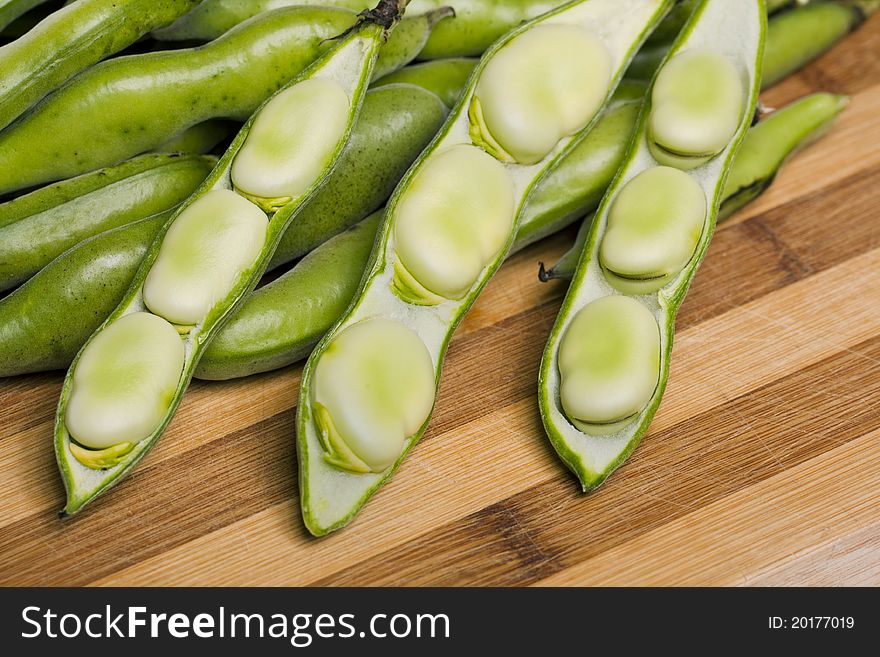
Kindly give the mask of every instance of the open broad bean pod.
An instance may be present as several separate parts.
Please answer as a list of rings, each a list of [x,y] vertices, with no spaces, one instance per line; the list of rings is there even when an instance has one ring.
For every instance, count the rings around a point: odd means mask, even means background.
[[[558,455],[577,475],[585,491],[597,486],[631,453],[646,432],[662,398],[668,374],[676,314],[709,244],[729,170],[754,114],[760,85],[767,11],[762,0],[731,3],[727,0],[703,0],[696,8],[653,81],[628,155],[599,207],[571,285],[551,333],[541,365],[539,380],[539,405],[546,431]]]
[[[333,168],[345,146],[361,106],[382,43],[399,17],[404,0],[382,0],[375,10],[369,12],[323,56],[264,103],[247,122],[203,185],[160,230],[122,302],[79,352],[65,378],[56,417],[55,438],[56,456],[69,497],[63,514],[73,514],[132,469],[162,434],[181,400],[200,356],[214,335],[258,282],[286,228]]]
[[[454,330],[513,245],[519,214],[530,190],[560,156],[570,151],[587,133],[618,84],[632,56],[673,3],[665,0],[581,0],[569,3],[511,31],[486,52],[442,130],[400,182],[389,203],[360,289],[349,309],[315,349],[303,372],[297,423],[297,445],[303,518],[309,531],[321,536],[348,523],[373,493],[387,480],[424,433],[434,402],[446,349]]]

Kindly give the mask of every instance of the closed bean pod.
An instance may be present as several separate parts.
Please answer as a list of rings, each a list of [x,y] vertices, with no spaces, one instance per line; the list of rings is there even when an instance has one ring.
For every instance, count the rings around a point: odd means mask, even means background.
[[[69,497],[64,513],[73,514],[128,472],[160,437],[182,398],[200,356],[224,322],[256,285],[283,233],[304,203],[318,188],[341,154],[359,110],[382,43],[399,17],[400,5],[394,0],[383,0],[375,10],[367,14],[323,56],[268,100],[250,118],[204,184],[159,231],[121,303],[83,347],[67,372],[56,417],[55,439],[56,455]],[[256,133],[254,145],[249,143],[253,128],[263,115],[271,118],[283,149],[280,166],[301,171],[303,161],[319,160],[323,166],[286,203],[273,205],[268,213],[236,190],[233,173],[236,158],[261,145],[265,135]],[[290,108],[288,90],[304,86],[311,90],[316,79],[338,87],[348,107],[345,122],[334,121],[332,108],[305,113],[308,103],[293,108],[322,139],[317,143],[309,139],[296,140],[296,129],[274,110],[278,105]],[[166,387],[177,356],[164,344],[156,346],[142,333],[118,328],[140,314],[165,327],[152,333],[175,334],[184,353],[172,389]],[[112,466],[98,473],[95,462],[81,453],[91,448],[125,451]],[[135,373],[111,363],[117,341],[104,338],[109,334],[127,344]],[[279,162],[256,159],[249,165],[266,173]],[[94,455],[102,465],[106,464],[103,453]],[[121,449],[127,443],[133,443],[130,451]]]
[[[741,2],[732,13],[728,0],[701,0],[658,74],[626,159],[598,209],[568,293],[553,328],[542,360],[539,378],[539,405],[544,425],[554,449],[578,477],[584,490],[595,488],[631,453],[647,430],[662,397],[669,369],[675,316],[709,244],[728,171],[751,122],[759,92],[767,16],[763,0]],[[685,154],[701,154],[703,162],[675,161],[675,169],[665,169],[666,156],[655,159],[658,128],[664,144],[686,145]],[[642,275],[660,274],[661,287],[621,285],[619,268]],[[694,86],[716,93],[715,98],[699,99],[696,109],[686,106]],[[606,299],[625,298],[609,311]],[[691,124],[669,110],[680,107]],[[736,126],[730,131],[730,115],[738,111]],[[720,114],[711,118],[702,112],[710,107]],[[728,141],[719,152],[715,152],[725,135]],[[709,84],[710,72],[721,78]],[[639,304],[641,315],[629,311]]]
[[[323,535],[348,523],[368,499],[389,478],[421,436],[431,414],[446,348],[453,332],[513,244],[518,219],[527,194],[554,162],[583,138],[614,91],[635,51],[673,3],[662,0],[586,0],[567,4],[511,31],[485,54],[445,126],[399,184],[390,201],[359,291],[350,308],[312,353],[303,372],[297,420],[297,444],[303,516],[309,532]],[[493,110],[478,117],[472,102],[479,92],[491,107],[506,94],[501,82],[510,80],[517,65],[529,69],[529,79],[536,79],[533,71],[544,70],[555,80],[534,94],[515,83],[507,96],[511,113],[537,120],[550,117],[551,129],[532,142],[528,125],[515,125]],[[393,325],[413,363],[413,382],[400,376],[400,360],[390,356],[384,333]],[[382,381],[383,394],[395,398],[376,403],[380,412],[365,412],[374,400],[370,385],[373,378]],[[510,160],[494,149],[485,150],[487,134],[504,136]],[[581,50],[560,54],[551,42],[557,37]],[[349,336],[361,325],[369,328],[358,335],[356,351],[345,346]],[[341,397],[332,392],[344,371],[351,373]],[[615,38],[604,37],[609,20],[616,22]],[[564,80],[586,84],[591,88],[565,89]],[[420,382],[429,370],[434,384],[426,388]],[[430,360],[424,360],[413,339],[421,343]],[[524,42],[538,45],[534,49],[520,47]],[[592,65],[581,59],[596,54]],[[329,377],[330,386],[321,383],[322,375]],[[347,414],[350,401],[355,415]],[[571,98],[572,106],[561,108]]]
[[[563,0],[412,0],[407,13],[414,14],[432,11],[447,5],[455,7],[456,20],[445,21],[438,26],[418,56],[423,59],[479,56],[497,39],[522,22],[535,17],[563,4]],[[357,11],[371,7],[370,0],[204,0],[200,6],[167,28],[155,32],[155,38],[170,40],[211,40],[243,21],[262,12],[289,5],[315,5],[341,7]]]
[[[0,194],[71,176],[113,164],[155,148],[194,125],[216,117],[245,121],[264,100],[305,68],[327,48],[327,41],[353,25],[357,16],[349,10],[315,7],[292,7],[258,16],[204,47],[122,57],[96,65],[47,98],[28,115],[0,135]],[[398,49],[393,35],[385,48],[380,73],[390,72],[410,61],[419,49]],[[411,25],[425,37],[429,28],[424,20]]]
[[[4,128],[35,103],[81,71],[129,45],[152,30],[166,25],[195,7],[200,0],[80,0],[51,14],[25,35],[0,48],[0,129]]]
[[[860,26],[866,17],[878,9],[880,5],[876,0],[850,2],[813,2],[779,14],[769,21],[765,54],[763,83],[765,87],[771,86],[819,56],[830,48],[839,40]]]
[[[8,25],[31,9],[47,2],[49,0],[0,0],[0,30],[5,29]]]
[[[0,242],[0,291],[12,288],[26,280],[60,254],[85,239],[99,233],[175,207],[191,195],[209,174],[216,162],[216,158],[205,156],[145,155],[119,165],[32,192],[0,206]]]

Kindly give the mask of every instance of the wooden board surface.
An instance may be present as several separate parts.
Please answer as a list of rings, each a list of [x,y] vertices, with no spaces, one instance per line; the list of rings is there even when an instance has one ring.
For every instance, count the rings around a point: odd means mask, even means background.
[[[552,262],[567,248],[572,232],[549,239],[514,257],[492,282],[453,340],[432,426],[398,473],[348,528],[320,541],[307,536],[299,516],[293,429],[300,366],[235,382],[193,384],[167,434],[131,476],[72,522],[56,519],[64,495],[52,452],[52,423],[62,376],[55,373],[0,380],[0,585],[291,585],[880,584],[880,15],[820,60],[763,96],[774,107],[818,89],[852,94],[854,100],[831,135],[790,162],[768,195],[721,227],[681,313],[667,394],[650,432],[634,456],[597,491],[585,496],[551,451],[542,431],[535,395],[539,358],[565,289],[563,284],[540,285],[536,278],[538,260]]]

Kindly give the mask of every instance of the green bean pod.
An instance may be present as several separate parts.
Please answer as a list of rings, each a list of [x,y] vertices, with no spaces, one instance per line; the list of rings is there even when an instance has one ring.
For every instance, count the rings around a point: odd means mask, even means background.
[[[152,30],[168,24],[197,5],[200,0],[80,0],[53,13],[22,37],[0,48],[0,129],[4,128],[38,101],[81,71],[129,45]]]
[[[827,93],[817,93],[802,98],[766,116],[755,126],[749,130],[735,158],[725,185],[718,217],[719,223],[755,200],[770,187],[780,169],[791,156],[823,136],[849,101],[849,97]],[[574,244],[550,269],[545,269],[542,263],[539,272],[539,279],[543,282],[558,279],[569,279],[573,276],[592,224],[593,216],[589,216],[583,221]]]
[[[662,0],[580,0],[554,10],[509,32],[486,52],[442,130],[400,182],[389,203],[361,285],[351,306],[315,349],[304,367],[297,419],[297,447],[303,519],[309,531],[319,536],[345,525],[391,475],[423,434],[432,411],[446,348],[454,330],[513,245],[518,217],[528,192],[554,162],[586,135],[618,84],[632,56],[673,3]],[[615,21],[614,39],[604,37],[608,22]],[[544,75],[549,66],[555,67],[554,76]],[[533,85],[546,82],[536,93]]]
[[[264,100],[301,71],[329,46],[328,40],[353,25],[357,16],[349,10],[317,7],[291,7],[258,16],[204,47],[127,56],[101,63],[87,71],[49,97],[15,125],[0,134],[0,194],[68,177],[117,163],[158,146],[195,125],[215,117],[245,121]],[[413,41],[407,37],[413,29],[424,38],[430,29],[427,18],[403,20],[401,42],[393,34],[384,50],[378,73],[388,73],[414,58],[422,39]]]
[[[456,0],[449,2],[442,0],[413,0],[409,7],[410,14],[432,11],[449,4],[454,4],[456,20],[445,21],[438,26],[419,55],[423,59],[479,56],[499,37],[522,22],[535,17],[564,3],[559,0]],[[339,7],[359,11],[370,7],[370,0],[204,0],[203,4],[170,26],[154,33],[156,39],[173,41],[182,40],[212,40],[243,21],[262,12],[289,5],[315,5]]]
[[[0,291],[7,290],[22,283],[60,254],[81,241],[102,232],[175,207],[191,195],[209,174],[216,163],[216,158],[198,155],[145,155],[115,167],[72,179],[46,189],[41,189],[0,206],[0,217],[17,217],[14,221],[0,227]],[[100,182],[104,185],[92,190],[94,182]],[[70,194],[76,194],[71,198],[63,198]],[[33,210],[23,215],[28,207]]]
[[[860,26],[868,14],[875,12],[880,4],[873,0],[866,2],[814,2],[780,13],[772,18],[768,26],[765,54],[763,86],[769,87],[818,57],[832,47],[835,43]]]
[[[122,302],[79,351],[65,378],[56,416],[55,439],[56,456],[68,496],[63,515],[73,514],[128,473],[158,440],[178,407],[200,356],[226,320],[257,283],[283,233],[305,201],[313,195],[338,160],[359,112],[381,45],[401,14],[397,0],[383,0],[307,69],[271,97],[249,119],[202,187],[159,230]]]
[[[30,10],[39,5],[44,4],[48,0],[0,0],[0,30],[4,29],[15,20]]]
[[[377,87],[397,83],[414,84],[430,91],[439,97],[450,110],[457,101],[461,92],[478,61],[474,58],[450,58],[430,61],[410,65],[376,80],[372,86]]]
[[[68,367],[75,355],[108,314],[120,303],[135,274],[139,264],[163,222],[150,218],[88,239],[55,259],[25,284],[0,301],[0,377]],[[272,264],[287,262],[298,256],[302,245],[311,239],[310,232],[324,215],[328,220],[320,231],[330,236],[368,215],[387,199],[400,177],[433,137],[446,115],[440,101],[429,92],[411,85],[392,85],[369,91],[345,151],[325,184],[303,208],[292,226],[288,228],[272,259]],[[214,363],[210,346],[196,369],[196,376],[202,377],[202,368],[211,369],[213,378],[225,378],[266,370],[266,365],[260,361]],[[336,270],[325,272],[329,291],[350,284],[357,285],[359,272],[351,283],[335,283]],[[329,325],[302,329],[299,335],[326,331]],[[375,188],[364,193],[359,183],[366,180]],[[345,240],[364,235],[364,231],[349,231]],[[13,204],[29,199],[28,195],[0,207],[0,211]],[[278,336],[279,340],[295,349],[299,346]],[[383,189],[383,198],[375,199],[375,189]],[[381,172],[396,172],[389,179]],[[26,211],[34,212],[32,201]],[[246,312],[248,300],[239,312]],[[361,273],[366,262],[358,264]],[[227,330],[223,326],[217,339]],[[370,235],[366,249],[373,243]]]
[[[767,16],[763,0],[737,3],[737,11],[731,14],[728,0],[702,0],[652,83],[629,153],[598,210],[571,285],[552,330],[540,367],[538,400],[542,419],[550,441],[564,463],[576,474],[584,491],[597,487],[637,447],[660,403],[669,371],[675,316],[708,247],[729,168],[750,124],[758,100]],[[701,96],[688,95],[693,88],[701,89]]]

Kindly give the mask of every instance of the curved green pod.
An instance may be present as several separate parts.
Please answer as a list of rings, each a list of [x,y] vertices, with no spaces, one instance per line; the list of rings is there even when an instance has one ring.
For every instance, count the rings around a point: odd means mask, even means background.
[[[410,65],[377,80],[372,84],[374,88],[390,84],[401,83],[414,84],[434,93],[451,109],[457,101],[461,92],[478,61],[474,58],[448,58],[429,61]]]
[[[597,206],[622,162],[638,118],[646,85],[640,82],[624,80],[588,135],[557,163],[535,186],[527,198],[519,223],[517,236],[525,245],[534,242],[572,223]]]
[[[36,7],[47,2],[47,0],[0,0],[0,30],[4,29],[15,20],[27,12]]]
[[[792,73],[828,50],[838,41],[861,25],[867,15],[874,12],[880,4],[872,0],[868,2],[812,2],[774,16],[769,22],[765,52],[763,87],[769,87]]]
[[[201,188],[162,226],[121,303],[79,351],[65,378],[56,416],[55,453],[68,495],[63,515],[73,514],[127,474],[160,438],[181,400],[200,356],[226,320],[257,283],[283,233],[305,201],[318,189],[342,152],[357,116],[382,43],[400,15],[400,5],[394,0],[383,1],[321,57],[264,103],[245,125]],[[323,163],[310,181],[298,181],[296,187],[283,187],[285,197],[264,197],[235,163],[244,156],[249,166],[275,171],[278,152],[272,142],[287,145],[284,169],[295,170],[318,159]],[[292,144],[289,137],[299,135],[304,122],[310,124],[310,135],[323,134],[321,141],[304,138],[308,152]],[[300,93],[305,88],[322,100],[317,109]],[[167,337],[179,333],[182,354]],[[267,119],[272,122],[275,134],[265,134]],[[345,118],[340,124],[335,117],[341,107]]]
[[[817,93],[802,98],[762,118],[760,122],[749,130],[735,158],[725,185],[717,221],[721,222],[756,199],[767,190],[786,161],[795,153],[822,137],[849,102],[849,97],[827,93]],[[542,263],[539,272],[539,279],[543,282],[556,279],[569,279],[573,276],[594,218],[590,216],[583,221],[574,244],[550,269],[545,269]]]
[[[563,462],[576,474],[585,492],[601,484],[632,452],[646,432],[662,398],[669,369],[675,317],[710,241],[727,174],[751,121],[759,93],[767,17],[763,0],[737,3],[737,12],[730,13],[728,0],[702,0],[674,46],[667,61],[674,63],[683,53],[710,52],[726,58],[737,70],[742,92],[739,126],[722,152],[697,165],[671,169],[700,188],[709,207],[696,246],[684,268],[670,275],[659,290],[622,291],[617,283],[608,279],[602,265],[602,251],[611,221],[626,220],[626,228],[635,234],[639,217],[626,214],[636,208],[621,200],[640,174],[656,170],[659,163],[652,156],[648,126],[664,117],[655,115],[650,96],[646,101],[631,148],[621,169],[599,207],[571,285],[552,330],[540,368],[538,401],[543,422],[551,443]],[[659,330],[656,345],[651,344],[650,332],[645,327],[609,343],[609,348],[634,351],[609,360],[600,354],[562,354],[562,347],[570,331],[588,337],[590,324],[578,320],[600,300],[616,296],[626,297],[628,303],[642,305]],[[650,234],[651,226],[639,236],[640,244],[633,256],[656,258],[670,239],[690,239],[690,226],[684,235],[679,223],[671,233]],[[657,348],[661,357],[653,393],[645,396],[645,364]],[[691,80],[696,87],[718,67],[711,63]],[[615,331],[616,318],[602,319],[601,330]],[[709,132],[697,132],[698,139],[719,134],[722,127],[711,125]],[[639,394],[619,385],[629,375]],[[662,181],[653,181],[660,193],[664,189]],[[646,193],[654,193],[649,184]]]
[[[632,55],[673,3],[662,0],[587,0],[568,4],[511,31],[487,51],[443,129],[402,180],[392,196],[358,293],[346,313],[316,347],[303,371],[297,422],[297,447],[303,517],[308,531],[320,536],[347,524],[400,464],[426,428],[445,353],[452,333],[512,246],[519,212],[529,191],[553,163],[585,136],[615,89]],[[478,101],[487,107],[509,93],[510,109],[527,114],[544,114],[554,122],[547,128],[562,137],[536,164],[500,161],[469,140],[477,125],[472,106]],[[546,148],[546,131],[537,142],[490,112],[479,118],[480,137],[494,133],[502,122],[514,157],[522,150],[530,160]],[[516,59],[536,64],[530,76],[550,65],[560,68],[559,75],[537,97],[517,84],[506,88],[502,83],[519,72]],[[389,322],[399,328],[401,345],[412,355],[410,371],[388,352],[385,326]],[[605,90],[597,108],[592,102],[596,89],[561,89],[553,83],[571,78],[590,79]],[[588,54],[602,51],[602,57],[580,59],[569,51],[561,57],[556,48],[562,43],[581,43]],[[424,398],[421,385],[426,369],[435,386]],[[616,22],[615,39],[601,39],[609,20]],[[406,385],[405,406],[390,393],[399,385]],[[376,345],[377,352],[363,355],[361,345]],[[414,339],[426,350],[430,360],[425,364]],[[563,98],[568,90],[578,95],[567,102]],[[419,249],[420,239],[433,246]],[[584,71],[585,61],[596,68]],[[449,268],[450,260],[462,266]]]
[[[448,5],[454,6],[456,19],[440,23],[418,56],[423,59],[479,56],[499,37],[522,22],[535,17],[563,4],[562,0],[412,0],[408,10],[410,15],[432,11]],[[204,0],[202,5],[170,26],[153,33],[158,40],[209,40],[217,37],[241,22],[262,12],[289,5],[315,5],[341,7],[357,11],[370,8],[370,0]]]
[[[198,48],[125,56],[96,65],[53,94],[15,125],[0,134],[0,194],[71,176],[116,163],[155,148],[194,125],[217,117],[245,121],[265,99],[305,68],[328,47],[329,40],[353,25],[357,16],[349,10],[318,7],[290,7],[256,17],[209,44]],[[384,73],[404,65],[416,55],[409,40],[399,49],[392,35],[379,70]],[[404,24],[407,33],[411,26],[424,36],[429,29],[427,20]]]
[[[200,0],[80,0],[53,13],[26,34],[0,49],[0,129],[4,128],[35,103],[81,71],[129,45],[153,29],[166,25],[195,7]]]
[[[0,291],[7,290],[23,282],[60,254],[81,241],[102,232],[175,207],[191,195],[209,174],[216,163],[216,157],[196,155],[157,155],[139,157],[120,165],[62,183],[30,194],[0,206],[0,217],[18,215],[16,220],[0,227]],[[23,206],[30,206],[31,212],[22,215]],[[104,183],[101,187],[91,189],[93,182]],[[63,198],[69,194],[76,194],[71,198]],[[16,206],[6,210],[5,205]]]

